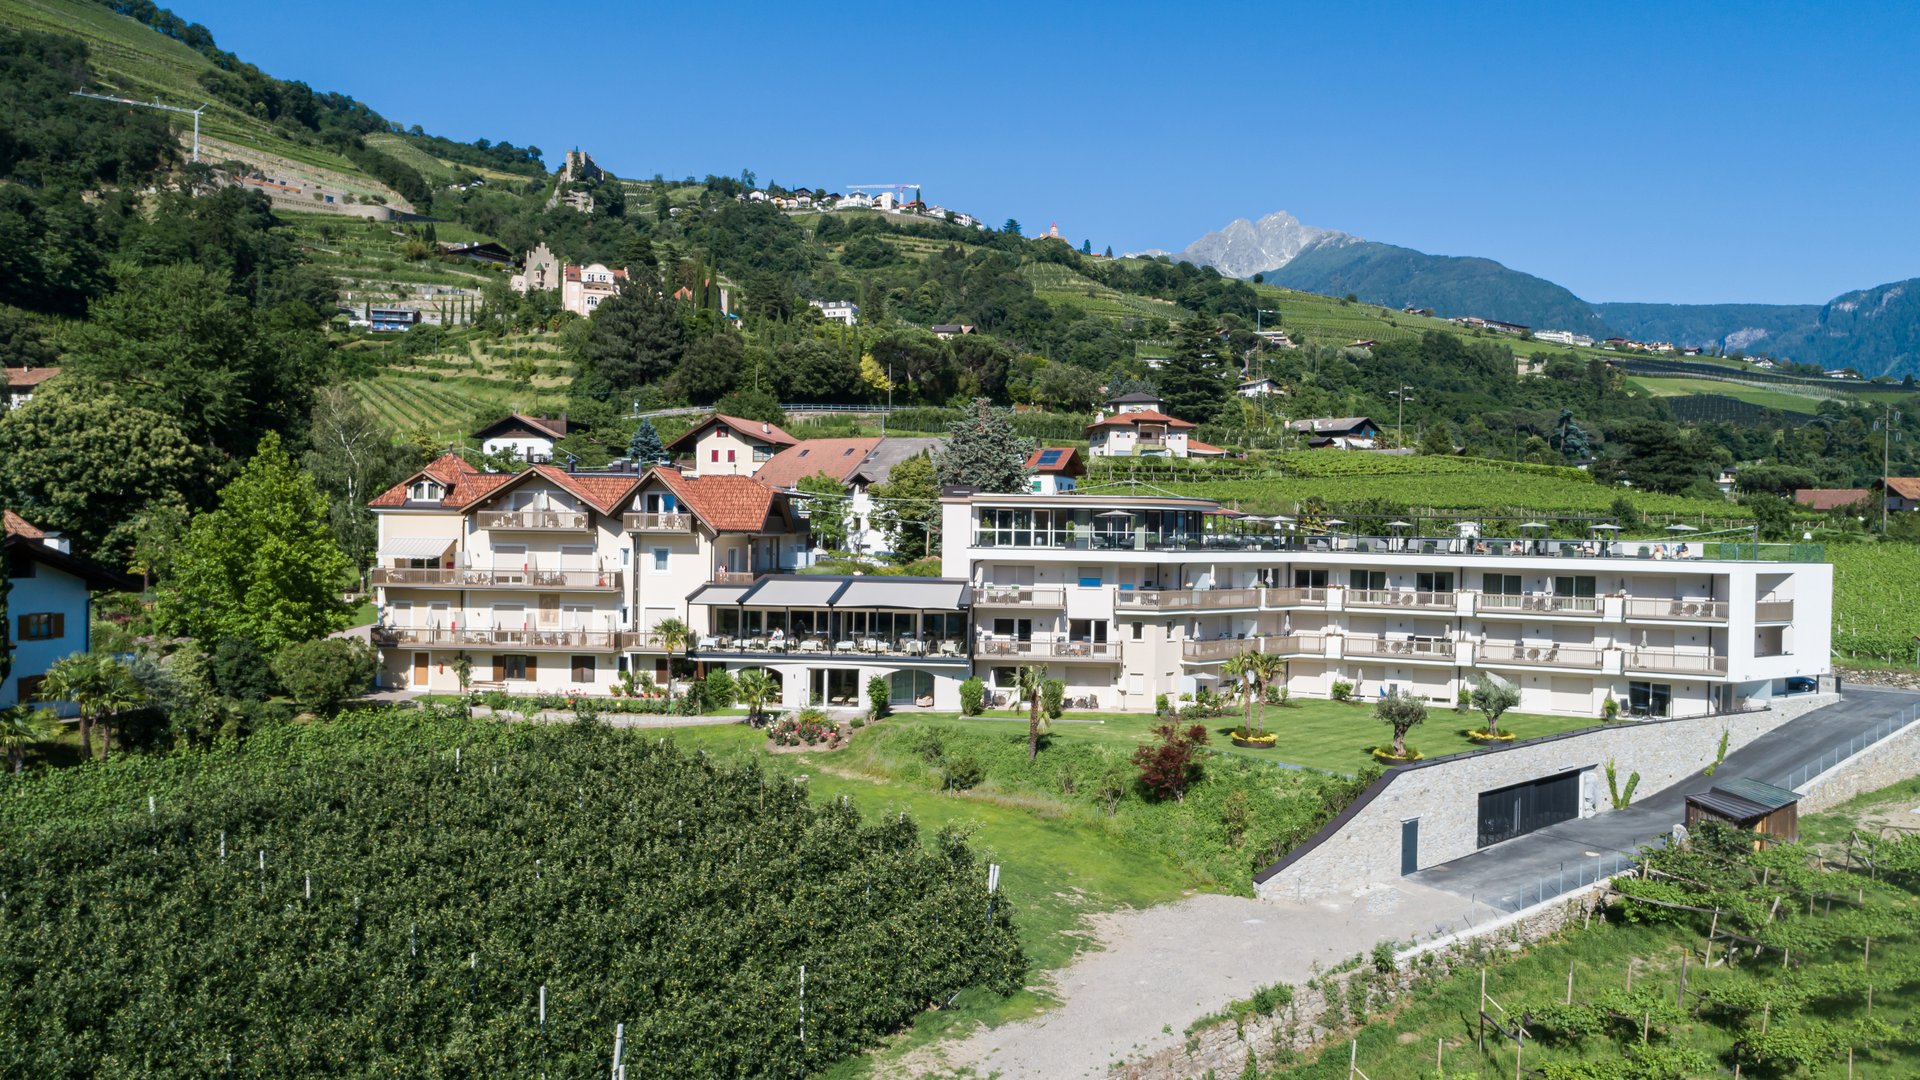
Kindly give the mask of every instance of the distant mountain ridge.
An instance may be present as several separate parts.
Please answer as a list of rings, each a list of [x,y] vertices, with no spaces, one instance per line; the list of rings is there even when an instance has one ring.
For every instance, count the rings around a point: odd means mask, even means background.
[[[1241,218],[1170,255],[1241,279],[1260,274],[1267,283],[1335,297],[1350,294],[1373,305],[1432,308],[1442,318],[1474,315],[1545,329],[1568,330],[1601,338],[1611,336],[1757,352],[1830,367],[1852,367],[1867,375],[1920,373],[1920,277],[1850,292],[1821,305],[1716,304],[1702,305],[1586,301],[1560,285],[1485,258],[1434,255],[1306,224],[1282,210],[1253,222]]]

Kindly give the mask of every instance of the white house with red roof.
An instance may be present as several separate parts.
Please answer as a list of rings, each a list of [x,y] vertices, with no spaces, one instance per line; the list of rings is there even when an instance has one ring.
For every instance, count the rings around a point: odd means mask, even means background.
[[[1155,394],[1138,390],[1108,399],[1108,411],[1101,412],[1087,429],[1090,457],[1161,457],[1218,456],[1225,453],[1217,448],[1190,438],[1189,431],[1196,425],[1163,412],[1164,401]]]
[[[611,269],[599,262],[585,266],[566,264],[562,273],[562,306],[566,310],[582,316],[590,316],[600,303],[617,294],[628,279],[627,268]]]
[[[686,471],[697,476],[726,475],[751,476],[783,449],[800,442],[775,424],[715,413],[667,445],[668,452],[681,457],[692,456]]]
[[[1030,489],[1033,494],[1053,495],[1070,493],[1075,489],[1078,479],[1085,475],[1086,467],[1075,448],[1042,447],[1035,450],[1025,464],[1030,473]]]
[[[0,412],[23,405],[30,401],[39,387],[59,374],[61,369],[56,366],[35,368],[4,368],[5,380],[4,396],[0,398]]]
[[[570,425],[564,415],[556,419],[526,416],[518,413],[511,413],[504,418],[482,427],[469,436],[481,444],[482,451],[490,455],[509,455],[531,463],[551,462],[558,441],[566,436]]]

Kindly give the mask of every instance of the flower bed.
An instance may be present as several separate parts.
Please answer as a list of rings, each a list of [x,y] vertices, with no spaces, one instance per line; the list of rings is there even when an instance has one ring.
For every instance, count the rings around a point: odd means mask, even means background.
[[[1476,742],[1511,742],[1517,737],[1511,732],[1503,732],[1491,733],[1483,729],[1473,729],[1465,733],[1468,738]]]
[[[1391,765],[1403,764],[1424,759],[1424,755],[1411,746],[1407,747],[1405,756],[1395,756],[1390,746],[1385,747],[1378,746],[1371,748],[1371,755],[1378,761],[1384,764]]]
[[[1272,749],[1277,743],[1278,735],[1274,732],[1257,732],[1242,728],[1234,731],[1229,738],[1236,747],[1259,749]]]
[[[808,708],[782,718],[769,725],[767,733],[770,743],[776,748],[794,748],[832,750],[840,748],[847,739],[841,728],[821,710]]]

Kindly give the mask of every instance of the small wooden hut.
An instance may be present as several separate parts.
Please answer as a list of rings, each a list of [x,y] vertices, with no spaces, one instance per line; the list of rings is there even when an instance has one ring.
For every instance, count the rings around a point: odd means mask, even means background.
[[[1685,825],[1690,829],[1705,819],[1717,820],[1785,842],[1795,842],[1798,838],[1797,806],[1799,793],[1749,778],[1736,778],[1714,785],[1709,791],[1686,795]]]

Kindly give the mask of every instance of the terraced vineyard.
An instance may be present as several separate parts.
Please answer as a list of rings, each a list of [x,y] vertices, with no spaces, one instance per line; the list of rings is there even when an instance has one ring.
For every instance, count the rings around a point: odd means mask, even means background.
[[[1915,636],[1920,634],[1920,545],[1891,542],[1872,544],[1828,545],[1829,558],[1835,566],[1834,627],[1834,653],[1859,662],[1911,664],[1915,661]]]
[[[1033,286],[1038,297],[1052,305],[1071,304],[1094,316],[1117,319],[1144,316],[1159,317],[1174,323],[1184,319],[1189,313],[1177,304],[1156,298],[1125,294],[1077,273],[1065,266],[1052,263],[1032,263],[1021,268],[1021,273]]]
[[[455,339],[445,352],[424,356],[408,356],[399,352],[400,341],[367,342],[356,346],[356,350],[376,350],[382,354],[379,374],[352,382],[353,392],[398,436],[425,432],[441,438],[465,435],[479,414],[509,410],[538,415],[552,415],[564,410],[569,371],[547,335],[515,335],[498,342]],[[521,360],[533,363],[532,379],[523,383],[509,373]]]

